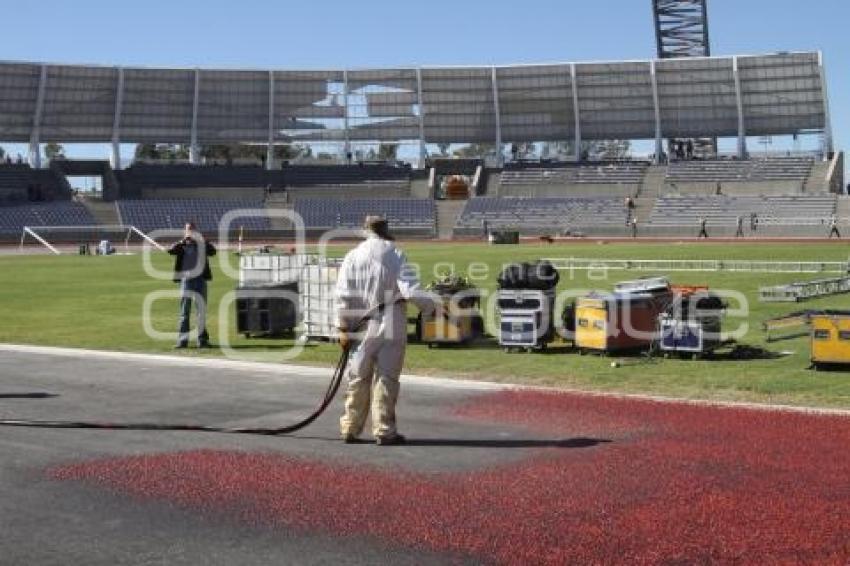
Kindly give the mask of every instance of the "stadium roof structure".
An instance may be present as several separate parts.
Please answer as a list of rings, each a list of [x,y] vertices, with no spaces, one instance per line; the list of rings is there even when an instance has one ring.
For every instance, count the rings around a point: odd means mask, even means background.
[[[424,155],[425,143],[508,143],[538,141],[625,139],[655,139],[660,153],[663,138],[763,136],[823,132],[831,151],[829,109],[823,60],[820,52],[630,61],[467,67],[431,67],[360,70],[233,70],[115,67],[0,61],[0,141],[30,143],[31,163],[37,166],[39,141],[111,143],[116,162],[120,143],[189,143],[194,161],[202,144],[246,142],[270,144],[306,142],[339,142],[348,150],[356,142],[418,142]]]

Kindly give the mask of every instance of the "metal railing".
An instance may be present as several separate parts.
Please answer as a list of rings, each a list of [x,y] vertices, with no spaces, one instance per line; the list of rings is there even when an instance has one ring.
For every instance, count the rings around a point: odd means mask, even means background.
[[[785,285],[763,287],[759,288],[759,301],[764,302],[797,302],[808,299],[850,292],[850,277],[840,277],[803,282],[796,282]]]
[[[757,260],[670,260],[648,259],[613,259],[591,258],[547,258],[557,270],[605,270],[671,272],[722,272],[765,273],[847,273],[850,263],[838,261],[779,261]]]

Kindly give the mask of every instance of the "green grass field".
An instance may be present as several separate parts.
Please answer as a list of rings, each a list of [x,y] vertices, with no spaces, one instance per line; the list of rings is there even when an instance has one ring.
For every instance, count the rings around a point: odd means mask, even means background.
[[[415,343],[409,347],[406,364],[408,372],[630,393],[643,393],[718,400],[736,400],[850,408],[850,373],[809,371],[809,346],[806,337],[766,345],[760,324],[764,319],[803,308],[850,308],[850,295],[829,297],[801,304],[762,304],[757,301],[758,286],[811,278],[816,276],[713,273],[668,273],[674,284],[701,284],[743,292],[749,300],[749,331],[740,342],[787,354],[777,358],[746,361],[714,360],[703,361],[625,358],[619,368],[611,367],[612,358],[578,355],[558,344],[545,354],[505,354],[492,340],[467,348],[442,348],[434,351]],[[142,315],[145,296],[152,291],[176,289],[176,284],[147,277],[140,256],[85,257],[69,256],[0,256],[0,342],[143,352],[171,352],[172,340],[151,340],[143,330]],[[404,246],[411,260],[421,266],[423,283],[431,280],[435,264],[447,261],[463,272],[472,261],[488,265],[490,276],[479,285],[492,293],[500,266],[506,262],[543,257],[579,257],[693,259],[746,259],[847,261],[848,251],[842,244],[706,244],[666,243],[489,246],[474,244],[445,244],[411,243]],[[293,342],[242,338],[234,333],[233,308],[229,308],[228,339],[237,354],[264,361],[281,361]],[[651,273],[610,272],[606,280],[589,280],[586,272],[564,273],[559,289],[610,289],[615,282]],[[237,284],[223,275],[216,265],[211,291],[209,327],[214,342],[221,343],[218,314],[221,297]],[[153,304],[151,323],[158,331],[172,332],[176,323],[176,299],[162,299]],[[294,363],[329,365],[339,353],[334,345],[308,345]],[[172,260],[164,254],[153,257],[155,266],[167,272]],[[218,349],[205,352],[191,350],[182,355],[223,355]]]

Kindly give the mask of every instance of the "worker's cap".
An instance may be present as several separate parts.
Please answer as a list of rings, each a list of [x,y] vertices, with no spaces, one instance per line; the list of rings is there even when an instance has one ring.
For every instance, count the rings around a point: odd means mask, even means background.
[[[364,228],[369,231],[385,239],[391,239],[388,222],[385,216],[378,215],[367,215],[364,222]]]

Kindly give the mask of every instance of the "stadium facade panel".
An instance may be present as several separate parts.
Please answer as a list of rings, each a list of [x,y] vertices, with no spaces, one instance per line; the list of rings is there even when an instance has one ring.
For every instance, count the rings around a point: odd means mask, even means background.
[[[195,97],[194,72],[189,70],[124,69],[124,83],[122,104],[118,111],[120,119],[117,133],[122,141],[141,143],[172,142],[179,139],[183,143],[191,139],[193,110]]]
[[[663,60],[477,67],[440,67],[346,70],[235,70],[135,68],[0,62],[0,142],[38,142],[187,143],[193,147],[211,143],[338,142],[349,148],[352,142],[472,143],[493,144],[565,140],[656,139],[676,137],[736,137],[824,132],[829,139],[829,111],[822,56],[818,51],[730,57],[700,57]]]
[[[0,73],[0,138],[9,141],[25,141],[29,139],[33,128],[33,121],[36,111],[39,89],[41,71],[39,65],[25,64],[3,64]]]

